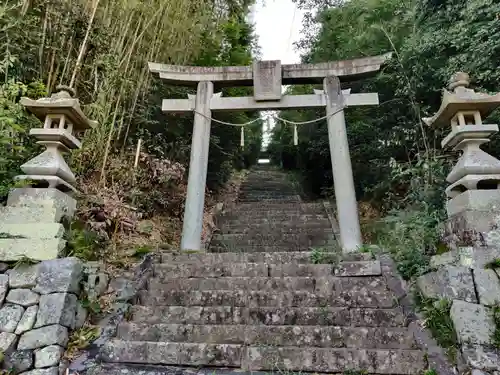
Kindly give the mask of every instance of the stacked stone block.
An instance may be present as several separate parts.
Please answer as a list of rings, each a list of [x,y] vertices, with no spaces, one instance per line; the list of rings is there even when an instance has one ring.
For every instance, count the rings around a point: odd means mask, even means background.
[[[10,269],[3,263],[3,272],[0,277],[0,350],[4,355],[3,368],[12,370],[14,374],[35,375],[58,375],[65,372],[65,364],[62,360],[64,351],[68,343],[70,332],[83,326],[86,318],[86,312],[78,300],[83,269],[82,263],[77,258],[65,258],[45,261],[32,265],[19,265]]]

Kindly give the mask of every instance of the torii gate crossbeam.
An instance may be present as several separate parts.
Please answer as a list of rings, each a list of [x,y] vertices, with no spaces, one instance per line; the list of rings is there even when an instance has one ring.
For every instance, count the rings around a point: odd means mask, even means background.
[[[170,84],[197,85],[197,95],[191,95],[186,99],[164,99],[161,108],[165,112],[187,112],[194,111],[194,123],[186,201],[181,246],[182,250],[200,250],[208,159],[211,118],[212,111],[257,110],[265,110],[295,108],[313,108],[326,107],[330,150],[340,233],[340,243],[344,252],[358,251],[362,243],[347,135],[343,108],[348,106],[371,105],[378,105],[378,93],[342,94],[341,83],[375,75],[384,63],[391,57],[391,53],[367,58],[318,64],[286,65],[281,66],[280,60],[254,62],[253,67],[225,67],[219,68],[178,66],[149,63],[150,71],[157,74]],[[322,81],[324,90],[311,95],[282,96],[281,89],[282,84],[297,84],[318,83]],[[254,97],[234,97],[226,98],[214,93],[214,87],[248,86],[254,84]]]

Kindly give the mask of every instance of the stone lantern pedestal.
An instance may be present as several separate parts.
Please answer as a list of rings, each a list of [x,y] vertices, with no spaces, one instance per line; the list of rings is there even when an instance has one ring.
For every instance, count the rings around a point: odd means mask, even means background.
[[[432,117],[423,119],[429,126],[451,126],[451,131],[442,142],[443,147],[461,151],[461,155],[447,177],[448,186],[446,190],[448,219],[445,232],[451,251],[433,256],[430,261],[431,271],[417,278],[416,285],[422,295],[433,300],[446,299],[451,302],[450,317],[454,324],[463,361],[470,368],[493,373],[500,371],[500,350],[492,347],[492,335],[496,328],[492,316],[494,307],[500,300],[500,269],[491,269],[490,265],[495,260],[500,258],[500,161],[482,150],[481,146],[489,141],[489,137],[500,129],[495,124],[483,124],[482,120],[500,105],[500,94],[492,95],[478,93],[468,88],[470,78],[464,73],[458,73],[452,77],[448,90],[444,90],[442,105],[438,112]]]
[[[496,236],[496,228],[500,221],[500,161],[482,150],[481,146],[489,141],[489,137],[499,131],[498,124],[484,124],[482,120],[500,105],[500,94],[490,95],[476,92],[468,87],[470,78],[464,73],[458,73],[450,79],[449,90],[444,90],[441,108],[433,117],[422,119],[430,126],[436,127],[443,126],[451,126],[451,131],[442,142],[442,147],[457,151],[461,151],[461,155],[446,179],[450,184],[446,190],[446,207],[449,219],[446,226],[446,234],[452,248],[463,246],[484,246],[497,245],[500,249],[500,237],[492,243],[488,239],[492,235]]]
[[[81,143],[74,135],[96,125],[82,113],[78,99],[72,97],[72,89],[61,88],[59,92],[54,93],[51,97],[34,100],[22,98],[20,103],[44,123],[43,128],[31,129],[30,134],[46,147],[45,151],[21,166],[24,175],[17,176],[17,180],[26,182],[27,187],[13,189],[9,195],[6,207],[0,209],[0,261],[16,261],[23,258],[29,258],[35,260],[46,260],[58,258],[66,243],[63,237],[65,229],[63,224],[70,222],[76,209],[76,201],[72,196],[76,191],[76,179],[62,155],[70,150],[81,148]]]

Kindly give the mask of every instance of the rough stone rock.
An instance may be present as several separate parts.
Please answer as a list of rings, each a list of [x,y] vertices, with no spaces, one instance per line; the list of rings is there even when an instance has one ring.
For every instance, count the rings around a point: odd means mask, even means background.
[[[27,308],[22,317],[16,328],[15,332],[18,336],[19,335],[23,333],[32,329],[34,325],[36,318],[38,310],[38,305],[34,305]]]
[[[21,265],[12,269],[8,271],[9,277],[9,282],[10,288],[30,288],[36,286],[36,280],[38,276],[39,272],[39,263],[34,265]]]
[[[430,267],[433,268],[439,268],[443,266],[456,265],[457,261],[458,263],[459,256],[457,251],[448,251],[448,252],[441,254],[432,256],[430,260]]]
[[[134,297],[136,291],[133,284],[133,281],[122,277],[118,277],[111,280],[108,290],[113,291],[118,301],[127,301],[133,297]]]
[[[19,340],[18,349],[22,350],[25,349],[36,349],[51,345],[59,345],[65,347],[68,341],[68,332],[67,328],[57,324],[55,325],[47,326],[29,331],[23,334]]]
[[[478,346],[467,344],[462,346],[462,350],[463,356],[467,364],[472,367],[486,371],[500,371],[500,350],[493,349],[482,346]]]
[[[26,371],[33,367],[33,350],[18,350],[5,357],[5,364],[7,368],[12,369],[17,373],[21,372]]]
[[[6,263],[0,262],[0,273],[4,273],[5,272],[9,269],[9,265]]]
[[[94,298],[98,297],[106,292],[108,286],[109,278],[107,274],[103,270],[103,265],[99,262],[87,262],[84,266],[84,272],[88,275],[87,280],[84,287],[86,292],[89,297]]]
[[[76,258],[62,258],[42,262],[40,265],[40,273],[34,291],[41,294],[60,293],[79,293],[80,283],[82,277],[83,269],[82,262]]]
[[[500,258],[500,248],[494,247],[490,247],[486,248],[482,247],[462,247],[458,249],[459,257],[459,264],[463,266],[468,267],[472,269],[484,269],[487,264],[495,260]]]
[[[80,328],[84,325],[87,318],[88,314],[87,310],[79,303],[77,303],[75,319],[75,324],[74,329],[78,329]]]
[[[6,301],[8,302],[27,307],[34,305],[38,303],[40,299],[40,295],[28,289],[13,289],[9,291]]]
[[[0,332],[0,352],[1,352],[5,354],[11,352],[14,348],[15,350],[15,345],[17,341],[17,337],[15,334],[11,333],[4,332]]]
[[[10,333],[14,332],[18,324],[21,319],[24,312],[24,308],[18,305],[4,305],[0,310],[0,331],[5,332],[10,332]]]
[[[1,276],[0,274],[0,306],[3,304],[5,297],[8,291],[9,285],[9,276],[7,275],[2,274]]]
[[[488,375],[488,374],[482,371],[477,369],[473,369],[471,372],[471,375]]]
[[[66,244],[66,241],[59,238],[47,239],[15,238],[3,239],[0,243],[0,260],[5,261],[18,261],[24,258],[28,258],[41,261],[51,259],[55,259],[60,255]]]
[[[450,311],[450,315],[455,327],[459,341],[463,343],[480,344],[490,344],[491,340],[491,336],[494,330],[494,324],[490,309],[481,305],[469,303],[458,300],[454,300]]]
[[[22,375],[59,375],[59,368],[57,367],[50,367],[52,368],[42,369],[36,369],[22,373]]]
[[[480,303],[487,306],[491,306],[495,305],[500,302],[500,280],[494,270],[488,269],[476,269],[473,271],[476,288]]]
[[[472,275],[470,270],[465,267],[459,267],[447,266],[436,271],[425,274],[417,279],[417,286],[426,298],[439,299],[443,298],[463,300],[469,302],[477,302]]]
[[[35,368],[45,368],[54,366],[58,366],[62,356],[64,349],[57,345],[51,345],[44,348],[35,351]]]
[[[36,322],[34,327],[37,328],[48,325],[55,324],[59,324],[69,328],[74,328],[78,301],[76,295],[69,293],[55,293],[51,294],[41,295]]]

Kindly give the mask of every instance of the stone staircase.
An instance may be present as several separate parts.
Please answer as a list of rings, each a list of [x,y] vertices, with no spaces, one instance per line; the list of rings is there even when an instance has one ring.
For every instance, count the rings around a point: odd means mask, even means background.
[[[267,372],[296,371],[327,373],[339,373],[351,370],[361,370],[376,374],[420,374],[426,365],[424,353],[416,349],[414,338],[406,326],[405,316],[397,305],[396,298],[387,286],[379,263],[366,253],[351,254],[340,259],[335,250],[335,238],[323,204],[302,203],[294,187],[284,173],[263,167],[251,173],[241,189],[240,202],[234,209],[221,215],[218,221],[219,231],[213,238],[209,253],[165,253],[154,267],[154,276],[140,296],[140,304],[133,306],[129,319],[120,324],[115,338],[104,345],[99,355],[104,364],[99,375],[138,374],[149,375],[194,372],[263,371]]]

